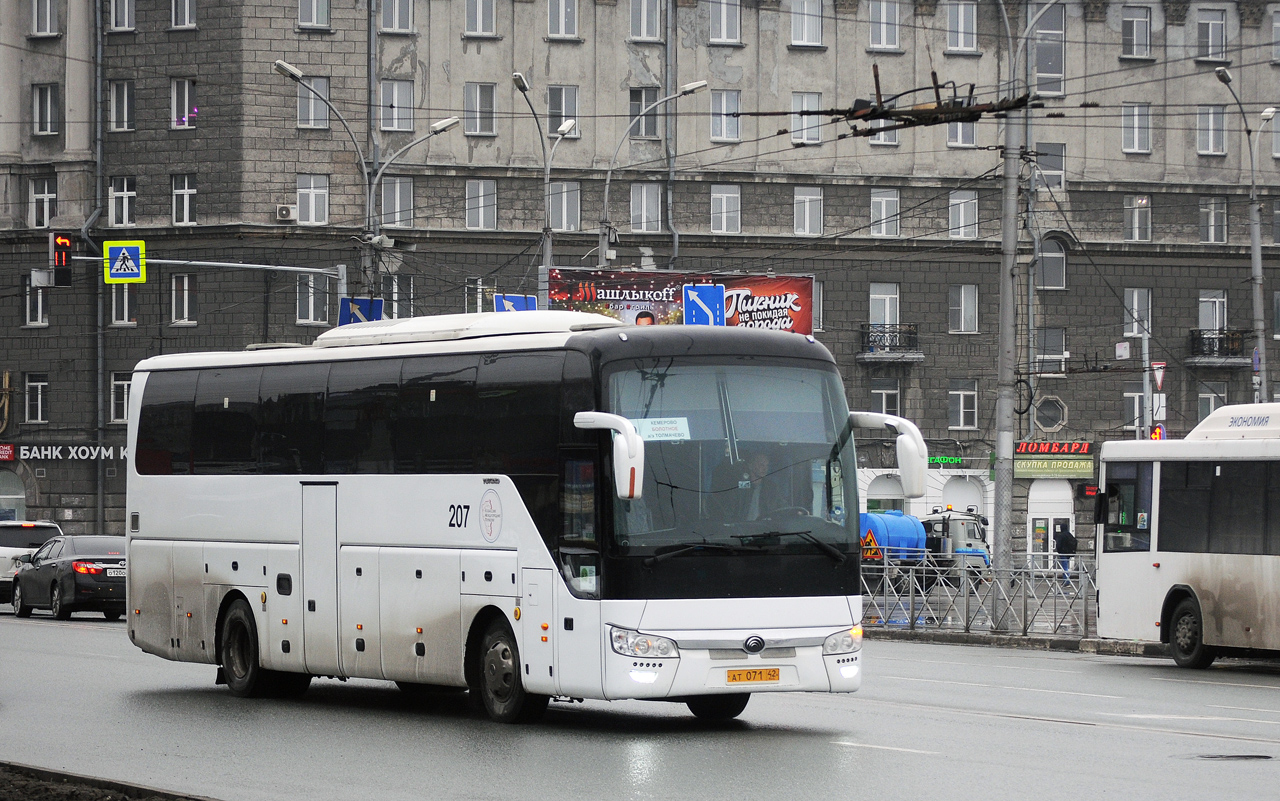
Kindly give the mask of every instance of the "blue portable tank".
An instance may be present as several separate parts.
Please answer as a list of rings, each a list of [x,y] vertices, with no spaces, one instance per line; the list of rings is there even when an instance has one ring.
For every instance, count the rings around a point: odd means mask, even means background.
[[[924,558],[926,547],[925,529],[918,519],[899,510],[890,510],[885,512],[867,513],[860,513],[860,536],[864,543],[863,553],[865,561],[875,561],[866,557],[868,545],[866,540],[867,534],[871,534],[875,542],[892,561],[918,561]]]

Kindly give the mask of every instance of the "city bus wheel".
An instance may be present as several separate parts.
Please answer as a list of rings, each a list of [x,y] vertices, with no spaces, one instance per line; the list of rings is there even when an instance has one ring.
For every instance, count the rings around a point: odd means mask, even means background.
[[[258,638],[251,608],[245,600],[239,598],[229,607],[223,622],[221,634],[220,662],[223,668],[227,686],[231,693],[239,697],[253,697],[261,695],[267,690],[268,678],[259,661]]]
[[[493,721],[505,723],[529,722],[537,719],[545,711],[550,697],[528,694],[523,687],[520,668],[521,662],[514,634],[504,620],[496,619],[489,626],[482,641],[481,662],[481,675],[478,689],[485,711]]]
[[[686,703],[691,712],[697,717],[704,720],[725,721],[733,719],[742,713],[747,705],[750,698],[750,693],[702,696],[689,698]]]
[[[1177,665],[1184,668],[1201,669],[1209,667],[1216,657],[1213,648],[1204,644],[1202,618],[1199,607],[1195,600],[1188,598],[1178,604],[1171,618],[1170,646],[1173,658]]]

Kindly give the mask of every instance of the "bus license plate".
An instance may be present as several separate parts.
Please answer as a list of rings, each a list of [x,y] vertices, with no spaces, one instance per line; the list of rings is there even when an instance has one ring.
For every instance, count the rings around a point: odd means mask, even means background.
[[[126,574],[126,568],[108,568],[106,571],[106,577],[124,577]]]
[[[729,683],[774,682],[780,681],[780,669],[776,668],[763,669],[735,670],[728,670],[727,681]]]

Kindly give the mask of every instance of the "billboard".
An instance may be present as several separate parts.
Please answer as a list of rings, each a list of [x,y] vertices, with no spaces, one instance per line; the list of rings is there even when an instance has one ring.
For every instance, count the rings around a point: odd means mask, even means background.
[[[601,270],[554,268],[548,271],[548,307],[552,309],[581,311],[606,315],[632,324],[684,324],[686,296],[695,297],[699,287],[723,286],[723,325],[757,327],[805,334],[813,333],[813,276],[781,276],[626,270]],[[718,309],[702,307],[690,312],[693,322],[701,322],[699,315],[722,319]],[[686,286],[693,287],[695,291],[686,293]]]

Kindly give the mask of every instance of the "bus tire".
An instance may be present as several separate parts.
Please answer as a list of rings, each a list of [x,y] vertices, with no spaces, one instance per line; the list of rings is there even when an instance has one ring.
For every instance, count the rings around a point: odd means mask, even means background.
[[[750,693],[739,693],[737,694],[699,696],[688,698],[686,704],[694,716],[700,719],[715,721],[727,721],[735,718],[743,712],[749,701]]]
[[[534,721],[542,715],[548,705],[549,697],[527,693],[523,686],[520,667],[521,662],[515,637],[505,620],[498,618],[489,623],[483,638],[480,657],[481,673],[478,690],[485,711],[493,721],[503,723],[521,723]]]
[[[233,602],[225,614],[221,631],[219,661],[223,669],[226,684],[231,693],[238,697],[257,697],[269,693],[271,676],[260,665],[257,631],[251,608],[245,599],[241,598]]]
[[[1203,643],[1203,624],[1201,612],[1198,603],[1192,598],[1186,598],[1177,605],[1170,619],[1171,626],[1169,642],[1173,659],[1178,666],[1193,669],[1204,669],[1210,666],[1216,658],[1215,649]]]

